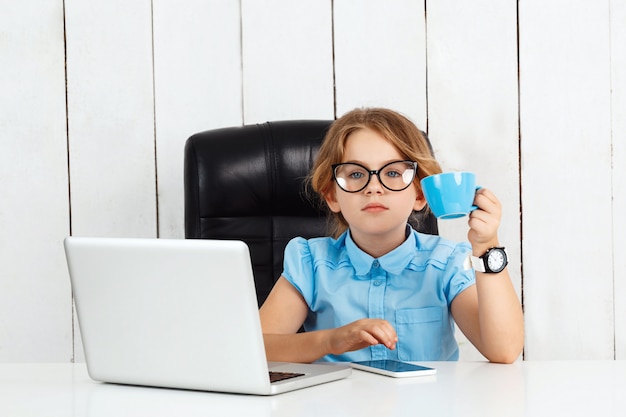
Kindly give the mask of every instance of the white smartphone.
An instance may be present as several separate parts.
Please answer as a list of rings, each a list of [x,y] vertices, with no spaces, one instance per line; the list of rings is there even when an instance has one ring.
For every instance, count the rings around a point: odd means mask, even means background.
[[[356,369],[380,374],[392,377],[409,377],[433,375],[436,373],[436,369],[404,362],[392,360],[371,360],[369,361],[362,361],[352,362],[351,366]]]

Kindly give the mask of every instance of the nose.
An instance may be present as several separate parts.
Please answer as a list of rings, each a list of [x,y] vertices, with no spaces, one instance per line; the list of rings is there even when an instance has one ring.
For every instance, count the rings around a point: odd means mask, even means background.
[[[383,187],[377,174],[371,174],[369,183],[367,185],[365,190],[366,194],[381,193],[383,192]]]

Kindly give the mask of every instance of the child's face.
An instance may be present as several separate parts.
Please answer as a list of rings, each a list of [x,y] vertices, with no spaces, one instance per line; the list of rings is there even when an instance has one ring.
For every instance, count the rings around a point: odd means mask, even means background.
[[[325,197],[330,209],[334,212],[341,212],[349,225],[353,236],[370,237],[376,235],[395,234],[404,236],[407,220],[413,210],[421,210],[426,204],[423,196],[418,195],[416,187],[412,185],[401,191],[391,191],[382,186],[377,176],[372,174],[369,184],[361,191],[353,193],[345,192],[335,184],[334,190]],[[344,156],[342,162],[356,162],[371,170],[378,170],[386,164],[393,161],[406,160],[394,146],[378,133],[369,129],[362,129],[352,133],[346,141]]]

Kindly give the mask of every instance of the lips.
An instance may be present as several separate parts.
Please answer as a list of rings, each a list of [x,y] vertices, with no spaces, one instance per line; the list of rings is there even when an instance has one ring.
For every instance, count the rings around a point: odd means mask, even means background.
[[[378,203],[371,203],[362,208],[363,211],[374,212],[378,212],[387,210],[388,208],[382,204]]]

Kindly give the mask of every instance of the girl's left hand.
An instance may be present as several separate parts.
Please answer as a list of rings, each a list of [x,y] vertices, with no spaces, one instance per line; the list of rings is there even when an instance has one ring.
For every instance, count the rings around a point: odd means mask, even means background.
[[[478,208],[470,213],[468,223],[470,229],[468,233],[468,239],[472,246],[475,253],[481,254],[490,248],[498,245],[498,238],[497,233],[500,223],[502,211],[501,203],[492,191],[485,188],[480,188],[476,193],[474,203]]]

